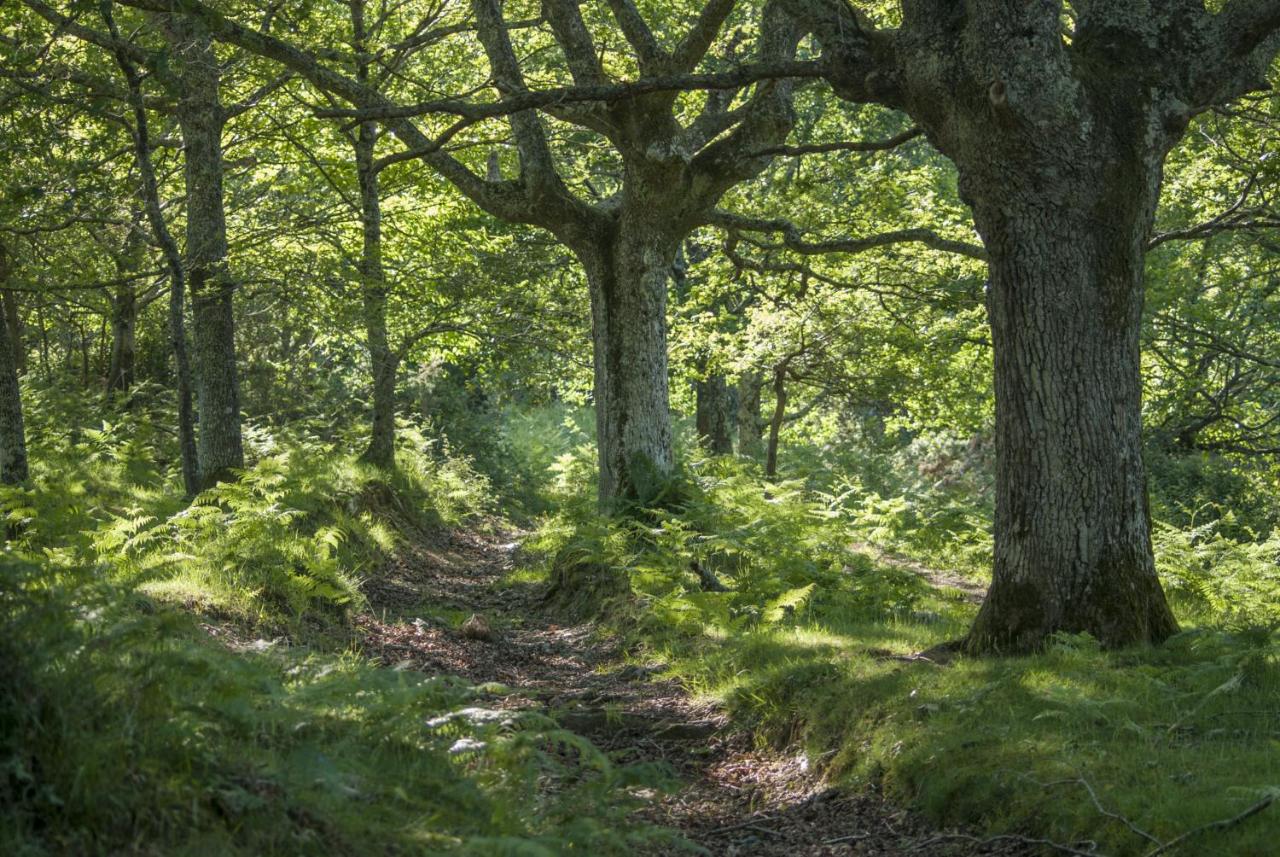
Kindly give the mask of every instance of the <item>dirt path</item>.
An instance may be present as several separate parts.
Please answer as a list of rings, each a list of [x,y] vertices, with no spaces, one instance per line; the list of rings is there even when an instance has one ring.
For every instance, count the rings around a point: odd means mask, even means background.
[[[651,809],[652,820],[678,829],[713,855],[912,855],[916,857],[980,854],[1036,854],[1024,844],[1006,841],[984,846],[945,835],[873,794],[836,792],[812,772],[802,756],[753,749],[747,735],[731,730],[723,712],[695,703],[677,682],[655,678],[662,665],[623,665],[616,641],[600,638],[589,625],[563,627],[540,611],[537,587],[497,587],[514,565],[518,545],[509,538],[459,531],[411,548],[366,588],[372,611],[358,619],[366,651],[390,664],[400,664],[431,673],[452,673],[476,682],[500,682],[512,691],[497,704],[514,708],[538,707],[553,712],[563,726],[587,736],[621,762],[666,761],[685,785]],[[469,638],[456,627],[456,616],[477,613],[487,618],[493,634],[487,639]],[[455,621],[438,617],[451,611]]]

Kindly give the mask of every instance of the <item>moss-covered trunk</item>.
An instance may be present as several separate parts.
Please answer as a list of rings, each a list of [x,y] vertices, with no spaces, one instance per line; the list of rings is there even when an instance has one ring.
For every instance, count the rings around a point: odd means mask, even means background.
[[[587,272],[591,298],[600,502],[606,509],[621,503],[647,504],[661,497],[673,474],[674,456],[669,408],[666,315],[667,286],[678,243],[642,217],[624,214],[617,226],[577,253]]]
[[[231,476],[244,463],[235,343],[234,296],[235,284],[229,268],[224,206],[222,136],[226,115],[220,101],[219,65],[206,27],[178,14],[166,20],[166,30],[175,60],[180,93],[177,114],[183,138],[187,207],[187,242],[184,266],[190,290],[194,331],[193,374],[199,421],[198,441],[199,483],[203,489]]]

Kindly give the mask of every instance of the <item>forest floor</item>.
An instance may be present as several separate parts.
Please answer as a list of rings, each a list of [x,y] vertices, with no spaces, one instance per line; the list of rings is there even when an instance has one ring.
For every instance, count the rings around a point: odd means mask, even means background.
[[[679,789],[659,799],[648,813],[653,822],[673,828],[714,855],[914,855],[1015,855],[1041,853],[1028,842],[1011,836],[984,843],[959,831],[942,831],[874,793],[831,788],[800,753],[761,749],[713,705],[696,700],[677,681],[662,678],[663,663],[639,664],[625,660],[618,640],[590,624],[562,625],[541,607],[541,586],[507,580],[518,562],[519,545],[512,535],[456,531],[408,546],[383,574],[365,584],[371,609],[357,620],[364,652],[390,665],[503,685],[494,707],[541,710],[610,753],[618,763],[663,762],[679,777]],[[464,631],[462,618],[478,615],[488,627]]]

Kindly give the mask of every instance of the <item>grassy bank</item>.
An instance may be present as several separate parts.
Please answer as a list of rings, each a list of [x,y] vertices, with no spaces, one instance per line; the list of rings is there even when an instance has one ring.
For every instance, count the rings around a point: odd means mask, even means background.
[[[941,823],[1047,837],[1061,843],[1097,842],[1101,854],[1141,855],[1199,826],[1234,816],[1280,793],[1280,602],[1279,541],[1235,542],[1205,526],[1198,532],[1161,527],[1158,542],[1161,571],[1186,630],[1160,648],[1105,652],[1089,637],[1059,637],[1037,657],[958,660],[943,666],[909,656],[962,635],[977,608],[963,591],[931,583],[899,562],[880,562],[856,546],[874,524],[856,502],[813,494],[800,484],[767,485],[742,463],[712,461],[697,466],[677,507],[629,524],[604,521],[581,511],[548,520],[536,542],[546,569],[567,559],[628,569],[637,598],[617,615],[643,658],[658,657],[697,692],[720,701],[764,742],[801,745],[810,760],[844,783],[877,785]],[[1280,809],[1271,808],[1222,829],[1207,830],[1186,840],[1182,853],[1271,854],[1280,831]],[[693,561],[715,571],[731,592],[705,592],[690,567]]]

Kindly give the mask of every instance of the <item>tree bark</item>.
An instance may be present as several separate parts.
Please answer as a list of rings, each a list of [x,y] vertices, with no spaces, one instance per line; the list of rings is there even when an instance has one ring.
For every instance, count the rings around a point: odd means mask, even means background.
[[[7,328],[7,333],[13,352],[16,371],[21,376],[26,372],[27,354],[23,339],[23,329],[19,294],[12,288],[0,289],[0,300],[3,304],[4,322]]]
[[[624,212],[615,226],[589,245],[575,248],[586,272],[591,297],[595,401],[599,466],[599,500],[605,509],[632,503],[648,505],[660,498],[669,485],[675,464],[669,408],[666,321],[667,284],[679,241],[634,212]]]
[[[737,416],[738,442],[738,451],[740,455],[755,457],[760,454],[762,444],[761,396],[764,380],[759,372],[751,371],[740,376],[738,383]]]
[[[142,261],[144,245],[140,230],[141,212],[137,212],[130,222],[117,266],[120,282],[111,298],[111,349],[106,388],[108,395],[114,392],[127,392],[135,381],[137,306],[137,292],[135,283],[128,278],[139,270]]]
[[[1102,197],[1092,218],[1110,210],[1106,225],[1043,201],[974,205],[991,258],[989,313],[995,359],[997,475],[995,567],[992,586],[966,642],[971,651],[1025,651],[1037,647],[1049,633],[1087,631],[1109,646],[1163,639],[1178,630],[1155,573],[1141,439],[1140,322],[1143,302],[1142,251],[1150,218]],[[1138,193],[1152,200],[1152,187]]]
[[[167,19],[167,35],[177,61],[180,94],[177,115],[184,142],[188,217],[185,269],[190,286],[194,332],[194,378],[199,421],[198,443],[199,485],[202,490],[228,478],[244,464],[235,345],[233,298],[235,287],[228,265],[223,190],[222,132],[226,117],[219,98],[219,67],[207,29],[202,24],[179,15]]]
[[[398,359],[389,344],[386,314],[388,291],[382,260],[378,176],[373,164],[373,148],[376,133],[374,123],[362,123],[356,148],[357,166],[361,196],[361,214],[363,233],[363,244],[360,268],[363,315],[372,373],[373,393],[370,442],[362,458],[368,462],[385,469],[394,469],[395,421],[395,388]]]
[[[705,379],[697,381],[695,390],[696,404],[695,422],[699,440],[707,451],[716,455],[725,455],[732,454],[733,450],[730,428],[730,396],[725,377],[719,374],[712,374]]]
[[[388,288],[382,261],[381,211],[378,172],[374,160],[378,131],[376,122],[367,121],[360,124],[354,147],[360,196],[360,212],[362,228],[362,253],[360,263],[362,310],[370,359],[373,387],[370,441],[362,459],[388,471],[395,467],[395,390],[398,356],[390,347],[387,326]],[[357,48],[356,80],[366,86],[369,79],[369,65],[365,48],[366,33],[363,0],[351,3],[353,40]]]
[[[13,484],[25,481],[29,475],[21,394],[13,344],[9,337],[9,328],[7,324],[0,324],[0,483]],[[7,285],[12,269],[12,260],[6,248],[0,245],[0,287]]]
[[[775,479],[777,475],[777,464],[780,433],[786,415],[787,397],[786,383],[789,361],[785,361],[775,369],[773,384],[775,399],[774,411],[769,424],[769,433],[766,454],[765,476],[770,479]]]

